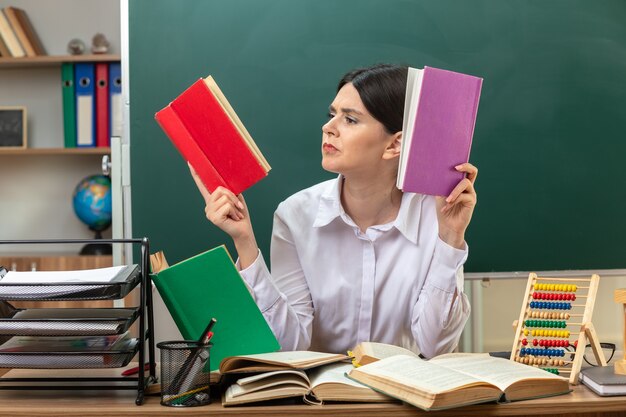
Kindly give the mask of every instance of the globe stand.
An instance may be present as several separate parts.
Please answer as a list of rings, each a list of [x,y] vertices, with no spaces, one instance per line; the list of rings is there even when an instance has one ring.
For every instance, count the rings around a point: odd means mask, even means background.
[[[97,256],[106,255],[112,255],[112,244],[98,243],[91,243],[83,246],[79,254],[82,255],[93,255]],[[102,239],[101,231],[95,231],[95,239]]]

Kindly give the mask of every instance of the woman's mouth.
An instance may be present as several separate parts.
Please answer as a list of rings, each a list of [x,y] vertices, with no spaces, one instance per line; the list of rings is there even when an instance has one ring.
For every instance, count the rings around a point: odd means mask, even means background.
[[[337,148],[334,147],[334,146],[327,143],[324,143],[323,146],[323,151],[326,153],[333,153],[338,152]]]

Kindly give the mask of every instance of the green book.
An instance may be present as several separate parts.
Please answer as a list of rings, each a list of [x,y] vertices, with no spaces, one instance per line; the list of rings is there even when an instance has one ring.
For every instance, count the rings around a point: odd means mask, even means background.
[[[216,318],[217,322],[213,328],[214,335],[211,341],[213,345],[210,352],[210,370],[217,370],[222,359],[229,356],[272,352],[281,349],[278,342],[248,290],[225,246],[220,246],[170,266],[151,276],[161,296],[183,337],[187,340],[198,340],[212,317]]]
[[[63,63],[61,71],[62,75],[62,92],[63,110],[64,132],[64,144],[65,148],[72,148],[76,147],[76,112],[75,95],[74,72],[74,63]]]

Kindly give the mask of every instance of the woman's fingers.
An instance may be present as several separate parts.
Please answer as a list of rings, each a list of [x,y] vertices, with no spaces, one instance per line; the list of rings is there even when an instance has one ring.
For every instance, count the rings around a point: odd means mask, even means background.
[[[215,223],[225,219],[229,218],[236,221],[244,218],[242,213],[236,209],[230,204],[224,204],[214,211],[215,215],[215,219],[208,219]]]
[[[204,199],[206,203],[208,203],[211,196],[211,193],[210,193],[202,182],[200,178],[197,174],[195,170],[189,162],[188,161],[188,166],[190,170],[193,179],[197,187]]]
[[[476,180],[478,174],[478,170],[475,166],[470,163],[462,163],[464,164],[457,165],[455,168],[457,171],[466,173],[466,178],[469,179],[472,184],[474,184]]]
[[[220,186],[214,192],[211,196],[211,200],[215,202],[219,202],[222,204],[228,203],[234,206],[243,211],[245,206],[238,197],[229,190],[225,188]]]
[[[212,196],[213,201],[207,205],[207,211],[211,211],[214,206],[213,211],[220,214],[219,218],[231,217],[234,220],[244,219],[243,209],[239,206],[243,206],[237,197],[228,190],[221,187],[216,190]]]
[[[446,203],[453,203],[461,194],[466,193],[475,193],[472,181],[467,178],[465,178],[459,182],[452,191],[446,198]]]
[[[473,186],[473,182],[468,178],[464,178],[464,179],[460,181],[450,194],[445,200],[445,204],[441,211],[444,212],[448,210],[452,207],[458,204],[465,203],[469,203],[473,202],[475,204],[476,199],[476,195],[475,190]]]

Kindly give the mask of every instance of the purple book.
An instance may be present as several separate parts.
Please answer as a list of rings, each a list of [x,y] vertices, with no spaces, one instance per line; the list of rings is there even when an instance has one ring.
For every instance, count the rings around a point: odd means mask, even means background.
[[[397,184],[398,188],[404,191],[432,195],[447,196],[465,175],[455,170],[455,166],[468,161],[482,84],[482,78],[424,66],[423,70],[409,68],[404,116],[403,138]]]

